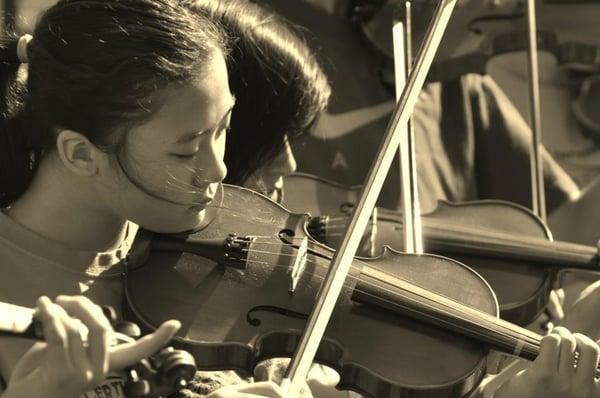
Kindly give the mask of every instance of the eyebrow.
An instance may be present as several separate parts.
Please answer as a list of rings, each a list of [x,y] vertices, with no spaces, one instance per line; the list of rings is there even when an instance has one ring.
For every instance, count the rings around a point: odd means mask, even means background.
[[[173,144],[180,144],[192,141],[194,139],[199,136],[209,132],[215,131],[217,129],[222,128],[224,123],[227,118],[231,113],[235,105],[236,101],[235,96],[231,95],[231,100],[232,104],[217,123],[213,126],[201,131],[189,133],[184,135],[176,140]]]

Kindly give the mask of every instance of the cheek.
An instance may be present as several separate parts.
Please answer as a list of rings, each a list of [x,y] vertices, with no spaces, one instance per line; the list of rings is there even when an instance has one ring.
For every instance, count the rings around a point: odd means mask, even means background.
[[[163,197],[184,202],[192,200],[189,196],[181,193],[183,187],[173,181],[189,178],[189,173],[185,173],[185,168],[178,165],[165,167],[166,162],[152,162],[148,164],[137,158],[135,162],[129,158],[128,165],[123,164],[123,168],[128,167],[127,173],[132,175],[127,177],[121,170],[121,166],[116,162],[102,169],[102,180],[98,187],[98,200],[103,201],[113,214],[123,219],[129,220],[142,227],[153,231],[165,233],[176,233],[193,229],[202,221],[204,213],[191,210],[189,206],[174,204],[156,197]],[[145,190],[150,191],[152,196],[142,190],[135,184],[131,182],[130,178],[135,178],[137,184],[143,184]],[[157,163],[162,164],[163,167],[154,167]],[[171,189],[164,189],[170,185]],[[175,173],[175,177],[169,177]]]
[[[156,232],[163,233],[176,233],[194,229],[203,219],[204,213],[193,211],[187,206],[181,206],[163,201],[150,198],[139,192],[131,191],[129,197],[129,199],[122,209],[125,217],[136,224],[141,226],[146,229]]]

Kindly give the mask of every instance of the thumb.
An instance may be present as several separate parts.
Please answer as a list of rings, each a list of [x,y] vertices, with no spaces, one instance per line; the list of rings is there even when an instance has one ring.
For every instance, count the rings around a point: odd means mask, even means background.
[[[31,374],[39,366],[43,359],[43,356],[47,354],[47,343],[43,342],[37,342],[31,347],[17,363],[10,377],[10,381],[15,380],[19,380]]]
[[[564,305],[565,301],[565,296],[566,296],[564,288],[560,288],[552,290],[556,293],[556,294],[561,305]]]
[[[120,371],[126,367],[134,364],[139,361],[152,355],[166,346],[181,326],[180,322],[175,320],[171,320],[165,322],[154,332],[132,342],[117,345],[110,348],[109,367],[110,371]]]
[[[564,312],[563,308],[564,298],[564,291],[556,290],[551,290],[550,297],[547,309],[549,313],[553,319],[560,320],[564,318]]]

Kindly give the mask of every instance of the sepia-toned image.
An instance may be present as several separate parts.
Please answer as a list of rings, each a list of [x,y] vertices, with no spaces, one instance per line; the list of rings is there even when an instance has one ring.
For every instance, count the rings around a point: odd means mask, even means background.
[[[600,0],[0,0],[0,398],[600,398]]]

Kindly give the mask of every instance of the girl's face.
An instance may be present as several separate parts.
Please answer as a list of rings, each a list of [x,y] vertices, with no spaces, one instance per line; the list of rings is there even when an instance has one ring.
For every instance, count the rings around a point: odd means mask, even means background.
[[[282,201],[283,179],[296,171],[297,165],[292,149],[287,136],[284,136],[284,148],[280,154],[268,164],[264,166],[255,172],[249,177],[244,186],[262,193],[266,195],[276,202]]]
[[[190,83],[173,86],[166,89],[162,105],[156,114],[144,124],[133,128],[128,134],[124,152],[119,158],[122,168],[114,160],[106,170],[106,181],[102,194],[114,212],[120,216],[153,231],[167,233],[180,232],[196,228],[204,217],[206,208],[217,193],[219,184],[225,176],[227,170],[223,161],[226,135],[234,100],[230,92],[224,58],[220,51],[215,51],[201,76]]]

